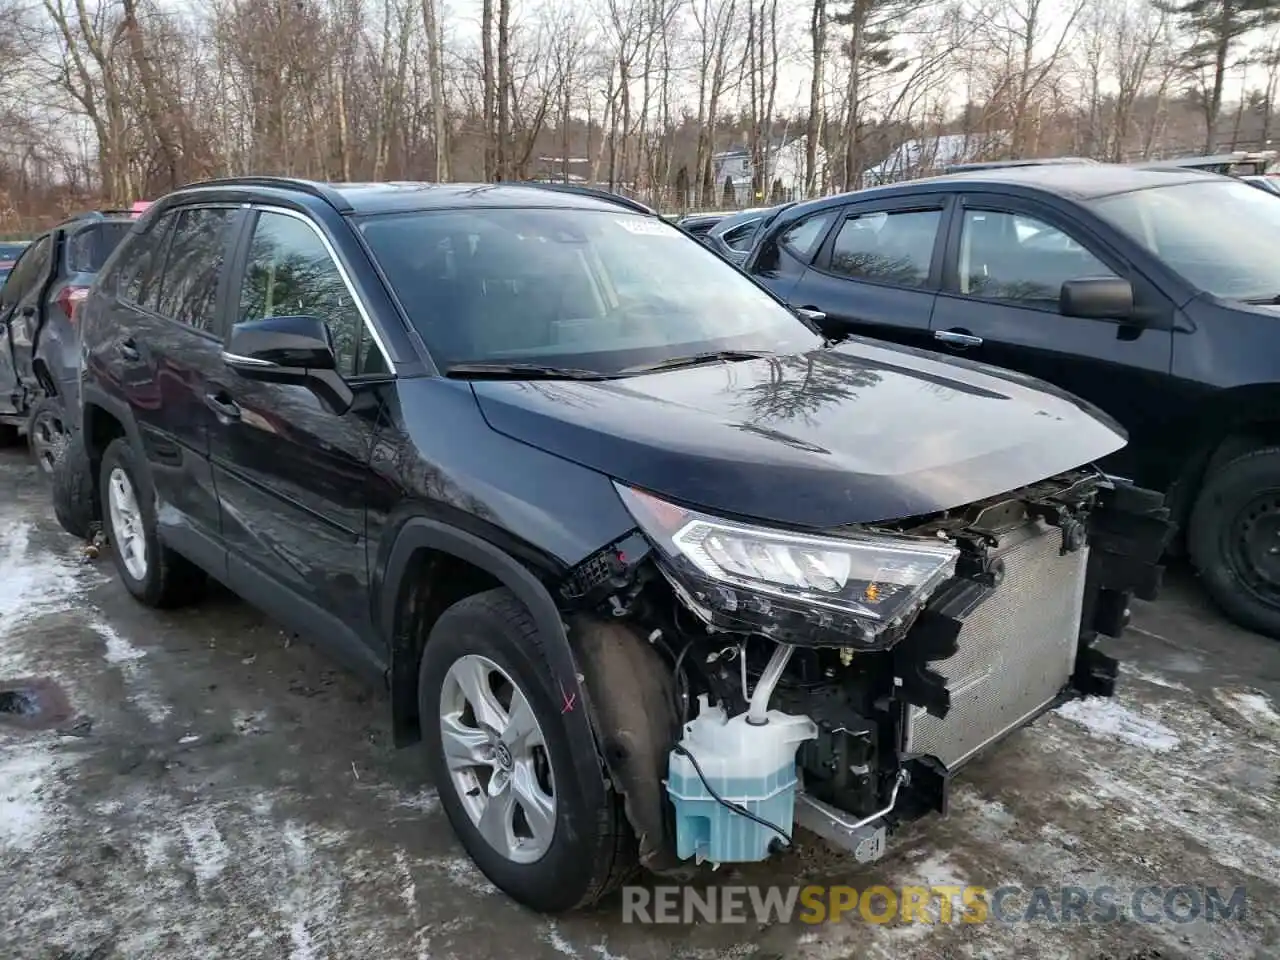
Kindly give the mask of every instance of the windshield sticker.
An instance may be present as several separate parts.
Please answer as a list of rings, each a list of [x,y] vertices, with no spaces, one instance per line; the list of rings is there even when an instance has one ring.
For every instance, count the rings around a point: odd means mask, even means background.
[[[614,221],[630,233],[638,235],[672,237],[680,236],[679,232],[659,222],[636,218],[637,219],[619,219]]]

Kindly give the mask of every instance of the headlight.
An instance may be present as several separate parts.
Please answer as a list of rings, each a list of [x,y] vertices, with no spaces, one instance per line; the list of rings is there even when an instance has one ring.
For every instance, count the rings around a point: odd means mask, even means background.
[[[878,636],[919,608],[940,585],[954,575],[959,552],[951,543],[892,536],[816,536],[725,520],[672,504],[635,489],[615,484],[625,506],[668,561],[665,570],[691,601],[711,615],[741,619],[765,617],[776,621],[788,613],[801,616],[809,627],[826,627],[844,634],[842,642],[872,646]]]

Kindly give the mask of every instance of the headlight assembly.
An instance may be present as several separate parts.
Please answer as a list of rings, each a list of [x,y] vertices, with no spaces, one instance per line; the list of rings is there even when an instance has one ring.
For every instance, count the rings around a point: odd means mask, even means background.
[[[874,649],[880,636],[916,611],[942,583],[954,575],[959,552],[951,543],[881,535],[837,536],[812,535],[726,520],[672,504],[641,491],[615,483],[618,493],[638,524],[663,554],[664,572],[695,609],[708,621],[749,622],[752,628],[772,635],[779,632],[834,631],[840,638],[825,640]]]

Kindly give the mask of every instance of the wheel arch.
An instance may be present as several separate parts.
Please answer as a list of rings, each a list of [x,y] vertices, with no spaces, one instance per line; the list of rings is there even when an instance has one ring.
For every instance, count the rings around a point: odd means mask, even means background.
[[[1205,479],[1213,469],[1253,449],[1265,446],[1280,446],[1280,384],[1262,384],[1236,388],[1218,393],[1202,407],[1186,435],[1192,440],[1184,448],[1187,452],[1169,485],[1167,501],[1176,522],[1184,529]]]
[[[536,623],[552,673],[553,694],[562,705],[577,774],[588,790],[600,792],[593,802],[604,803],[604,788],[595,737],[580,673],[560,610],[546,586],[525,564],[484,538],[437,519],[413,515],[399,527],[383,565],[376,615],[388,649],[388,681],[392,702],[394,740],[397,746],[406,746],[419,740],[417,687],[419,663],[429,624],[449,605],[473,593],[496,586],[507,588],[525,606]],[[427,600],[424,612],[418,591],[421,584],[451,584]],[[434,569],[424,569],[423,563],[436,565]]]

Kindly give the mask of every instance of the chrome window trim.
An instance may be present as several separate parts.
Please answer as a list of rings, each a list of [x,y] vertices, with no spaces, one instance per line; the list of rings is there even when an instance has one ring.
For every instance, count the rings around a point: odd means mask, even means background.
[[[306,224],[320,240],[329,256],[335,265],[344,284],[358,311],[365,327],[369,332],[382,357],[388,371],[394,374],[395,368],[381,335],[371,320],[369,313],[357,292],[346,268],[336,250],[322,229],[308,216],[300,212],[264,203],[250,202],[244,206],[256,212],[265,212],[286,216]],[[249,239],[250,248],[253,237],[251,232]]]

